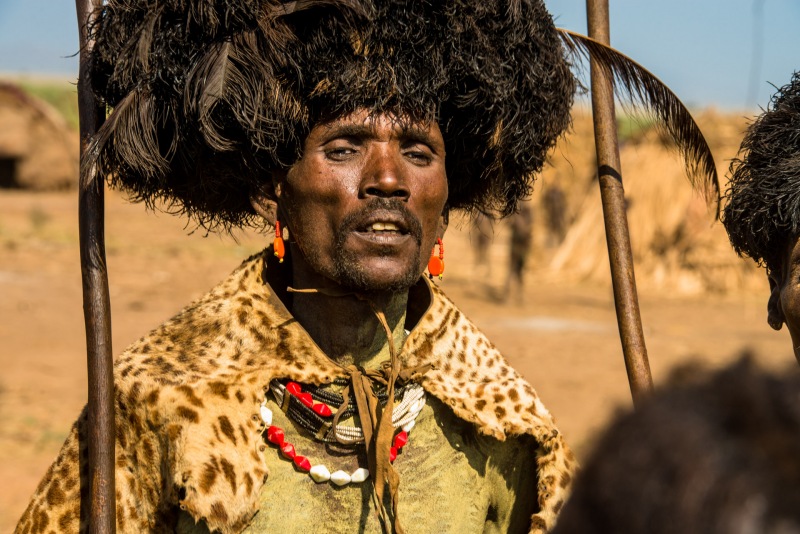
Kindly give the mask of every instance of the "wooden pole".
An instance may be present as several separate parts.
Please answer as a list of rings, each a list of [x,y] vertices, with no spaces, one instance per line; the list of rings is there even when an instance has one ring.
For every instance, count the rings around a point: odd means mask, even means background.
[[[116,523],[115,484],[115,430],[113,373],[110,306],[104,237],[104,183],[91,170],[83,171],[83,162],[88,142],[105,121],[105,109],[97,103],[91,90],[88,69],[89,54],[93,45],[88,38],[88,27],[96,8],[102,5],[102,0],[75,0],[80,40],[80,55],[78,91],[82,169],[79,192],[79,220],[80,250],[87,349],[88,383],[88,434],[89,502],[81,506],[88,514],[88,534],[110,534],[115,532]]]
[[[609,73],[591,60],[591,92],[599,181],[618,326],[628,378],[634,404],[652,391],[652,381],[643,332],[636,288],[620,161],[612,81]],[[587,12],[589,36],[605,44],[610,45],[608,0],[587,0]]]

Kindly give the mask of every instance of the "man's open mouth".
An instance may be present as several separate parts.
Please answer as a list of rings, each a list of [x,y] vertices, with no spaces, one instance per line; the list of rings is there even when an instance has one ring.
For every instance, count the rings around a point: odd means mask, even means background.
[[[361,209],[345,218],[342,223],[338,241],[342,245],[351,236],[368,243],[384,246],[399,247],[407,247],[409,240],[419,244],[422,237],[422,228],[416,217],[404,206],[399,202],[393,202],[377,199]]]
[[[392,210],[375,210],[354,227],[358,233],[367,234],[374,236],[404,236],[411,233],[409,226],[402,213],[398,213]]]
[[[392,222],[374,222],[363,231],[370,233],[395,234],[400,235],[404,235],[408,233],[402,229],[396,224]]]
[[[374,214],[361,224],[357,226],[355,232],[360,238],[372,243],[380,245],[385,245],[398,246],[407,242],[411,237],[411,233],[402,216],[384,213],[385,214]]]

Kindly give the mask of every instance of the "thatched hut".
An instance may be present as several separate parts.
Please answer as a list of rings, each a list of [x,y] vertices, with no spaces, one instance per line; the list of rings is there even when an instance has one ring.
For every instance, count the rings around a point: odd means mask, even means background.
[[[12,82],[0,80],[0,157],[0,188],[13,189],[46,190],[70,189],[77,186],[79,158],[78,134],[68,126],[63,117],[47,103],[30,95]]]

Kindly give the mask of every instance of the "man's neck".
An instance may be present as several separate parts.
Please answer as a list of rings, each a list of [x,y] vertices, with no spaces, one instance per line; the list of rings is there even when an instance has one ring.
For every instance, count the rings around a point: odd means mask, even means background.
[[[361,294],[362,299],[352,293],[341,296],[330,296],[344,291],[332,281],[311,271],[300,262],[293,262],[292,269],[293,276],[292,287],[299,290],[308,289],[321,290],[311,293],[297,292],[293,293],[291,308],[292,314],[326,355],[343,366],[354,364],[366,368],[378,368],[381,363],[390,359],[389,346],[386,333],[370,303],[384,315],[392,335],[395,349],[399,352],[405,339],[405,322],[408,297],[408,291]]]
[[[296,293],[293,297],[292,314],[326,355],[341,365],[355,364],[367,368],[378,368],[382,362],[390,359],[389,347],[385,331],[367,302],[358,299],[354,296],[333,297],[318,293]],[[375,303],[377,309],[383,311],[390,329],[392,330],[395,349],[399,351],[405,338],[404,326],[407,292]]]

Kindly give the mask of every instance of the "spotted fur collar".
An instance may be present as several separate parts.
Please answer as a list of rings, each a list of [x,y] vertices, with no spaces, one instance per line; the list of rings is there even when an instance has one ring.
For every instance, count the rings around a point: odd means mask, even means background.
[[[117,440],[116,453],[117,522],[119,532],[162,532],[171,522],[177,506],[224,534],[241,532],[258,508],[260,491],[268,476],[264,458],[265,448],[258,411],[265,387],[273,378],[288,378],[305,383],[324,384],[343,374],[342,369],[325,356],[290,313],[267,281],[268,271],[279,274],[267,250],[246,260],[229,278],[148,335],[131,345],[115,362]],[[408,319],[415,323],[403,347],[402,362],[409,367],[433,365],[421,382],[426,390],[452,408],[459,417],[476,425],[479,431],[503,441],[508,436],[529,434],[535,438],[539,473],[538,495],[540,510],[531,520],[531,532],[544,532],[552,526],[569,488],[575,460],[535,392],[439,288],[423,279],[410,293]],[[53,467],[42,482],[19,525],[18,531],[42,532],[57,523],[63,531],[77,531],[80,515],[80,487],[85,485],[85,460],[86,416],[79,418]]]

